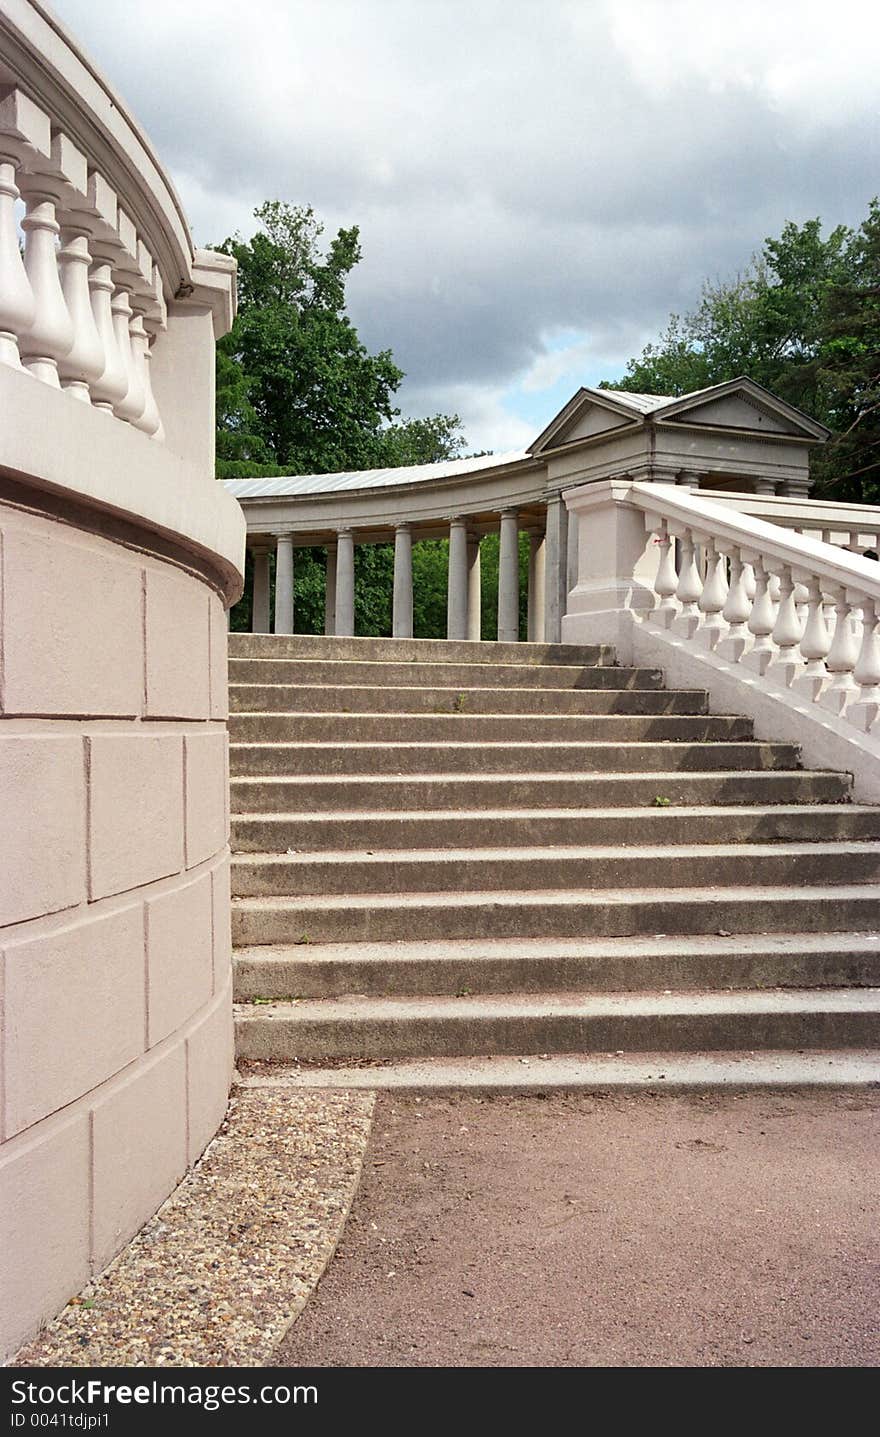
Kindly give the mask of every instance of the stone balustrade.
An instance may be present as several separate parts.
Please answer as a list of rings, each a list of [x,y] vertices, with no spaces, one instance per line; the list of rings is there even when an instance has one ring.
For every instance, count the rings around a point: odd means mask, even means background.
[[[864,793],[876,799],[880,722],[880,565],[875,558],[880,521],[878,509],[865,506],[688,493],[670,485],[633,483],[623,479],[573,490],[565,499],[581,523],[577,582],[569,598],[562,636],[570,642],[589,642],[597,635],[616,643],[623,662],[661,663],[676,680],[706,684],[719,705],[766,719],[769,734],[795,737],[811,760],[847,765],[867,786]],[[770,502],[774,523],[750,512]]]

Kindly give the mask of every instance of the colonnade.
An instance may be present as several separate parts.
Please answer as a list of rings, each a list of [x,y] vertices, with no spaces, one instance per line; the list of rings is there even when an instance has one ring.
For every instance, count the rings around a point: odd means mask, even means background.
[[[558,641],[567,592],[574,582],[577,564],[576,533],[559,494],[547,498],[545,524],[531,512],[522,525],[529,536],[527,635],[530,642]],[[291,528],[255,538],[251,544],[254,564],[252,618],[253,632],[295,633],[294,590],[294,549],[297,542],[306,547],[309,539]],[[466,516],[456,515],[448,520],[447,638],[473,640],[481,639],[481,584],[480,537],[486,530],[482,522],[478,528]],[[351,527],[340,527],[330,541],[324,540],[327,553],[325,608],[325,634],[345,636],[354,634],[355,584],[354,548],[358,533]],[[515,643],[519,638],[520,579],[519,564],[520,515],[515,508],[506,508],[498,514],[499,551],[497,639]],[[392,636],[405,638],[413,637],[413,548],[415,525],[402,520],[388,533],[394,544]],[[274,625],[270,619],[270,553],[276,554],[274,609]]]

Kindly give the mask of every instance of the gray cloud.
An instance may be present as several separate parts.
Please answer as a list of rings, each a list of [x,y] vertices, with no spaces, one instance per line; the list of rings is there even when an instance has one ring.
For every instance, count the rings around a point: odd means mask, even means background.
[[[693,304],[704,277],[730,274],[789,219],[859,222],[878,183],[878,131],[875,92],[880,20],[861,0],[838,0],[831,29],[827,9],[809,0],[741,1],[735,13],[689,0],[295,0],[108,3],[56,0],[56,8],[142,120],[180,189],[200,243],[252,228],[251,211],[265,197],[312,204],[331,229],[342,223],[361,225],[364,258],[350,285],[352,315],[370,347],[391,347],[406,375],[404,407],[458,408],[467,417],[473,445],[504,444],[505,406],[515,420],[518,388],[535,388],[543,356],[564,334],[585,336],[576,363],[613,372],[663,323],[669,311]]]

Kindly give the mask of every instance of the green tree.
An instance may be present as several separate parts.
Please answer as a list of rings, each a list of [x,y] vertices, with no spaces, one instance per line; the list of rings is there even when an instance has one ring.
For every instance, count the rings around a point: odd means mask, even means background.
[[[825,487],[837,498],[880,503],[880,202],[873,200],[868,215],[850,244],[850,268],[848,278],[830,287],[823,301],[823,341],[820,356],[821,373],[828,397],[829,421],[834,433],[823,457],[827,477]]]
[[[340,230],[325,249],[321,248],[322,227],[311,209],[271,201],[254,212],[261,226],[249,242],[235,235],[217,247],[237,259],[239,308],[232,330],[217,346],[217,467],[220,478],[265,473],[319,473],[427,462],[457,455],[463,446],[458,416],[438,414],[425,419],[401,420],[394,396],[404,376],[387,349],[370,355],[346,314],[346,280],[361,256],[357,226]]]

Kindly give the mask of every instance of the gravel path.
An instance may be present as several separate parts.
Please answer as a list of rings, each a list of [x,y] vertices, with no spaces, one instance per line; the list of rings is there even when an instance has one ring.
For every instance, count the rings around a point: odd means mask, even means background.
[[[45,1367],[160,1366],[261,1366],[266,1364],[292,1319],[298,1314],[333,1252],[356,1187],[369,1132],[374,1095],[252,1090],[234,1094],[224,1125],[199,1162],[143,1230],[35,1341],[20,1351],[11,1365]]]
[[[281,1366],[880,1366],[880,1094],[753,1094],[692,1097],[413,1098],[390,1094],[378,1098],[362,1182],[337,1256],[273,1360]]]

